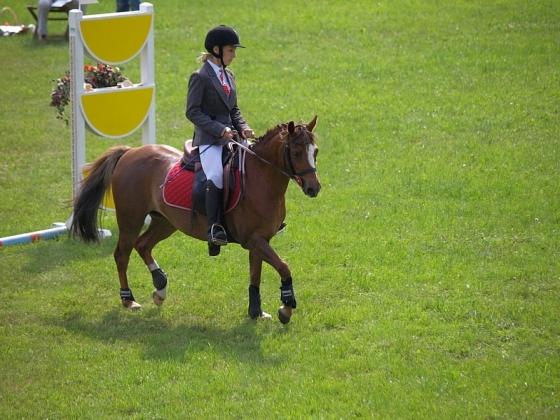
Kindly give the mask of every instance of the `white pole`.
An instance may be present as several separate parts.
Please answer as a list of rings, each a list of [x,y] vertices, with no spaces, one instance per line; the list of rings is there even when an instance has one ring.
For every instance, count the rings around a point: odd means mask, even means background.
[[[39,231],[32,232],[10,236],[8,237],[0,238],[0,247],[23,244],[28,243],[35,242],[44,239],[51,239],[62,234],[67,232],[67,229],[64,223],[55,223],[52,228]]]
[[[82,178],[82,169],[86,163],[85,126],[85,120],[80,108],[79,99],[84,92],[84,49],[82,40],[79,31],[79,23],[83,17],[81,10],[71,10],[69,14],[69,20],[70,32],[69,36],[70,48],[71,107],[72,111],[71,119],[72,123],[72,171],[73,193],[73,199],[77,198],[80,183]]]
[[[145,86],[155,86],[155,75],[154,55],[153,18],[148,39],[141,53],[141,83]],[[156,144],[155,109],[155,87],[154,88],[154,96],[152,104],[149,110],[148,115],[142,127],[142,138],[143,144]],[[153,5],[150,3],[140,3],[140,13],[151,13],[153,16]]]

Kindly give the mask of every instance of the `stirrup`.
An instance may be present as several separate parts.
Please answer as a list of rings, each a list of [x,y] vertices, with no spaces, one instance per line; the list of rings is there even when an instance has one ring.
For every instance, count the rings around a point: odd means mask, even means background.
[[[282,222],[279,229],[278,230],[275,235],[277,235],[286,231],[287,224],[286,222]]]
[[[228,242],[227,241],[227,236],[225,232],[225,229],[220,225],[216,223],[212,225],[210,234],[211,238],[209,242],[214,245],[221,246],[226,246]],[[217,230],[215,234],[215,229]]]

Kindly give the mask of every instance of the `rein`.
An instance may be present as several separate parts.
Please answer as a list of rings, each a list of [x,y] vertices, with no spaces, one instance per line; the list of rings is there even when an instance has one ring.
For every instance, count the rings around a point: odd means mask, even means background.
[[[277,170],[284,175],[292,179],[293,179],[292,175],[291,175],[284,171],[279,168],[270,162],[260,156],[246,146],[237,141],[232,138],[232,139],[229,140],[234,143],[242,149],[254,156],[256,157],[264,163],[265,163],[271,166]]]

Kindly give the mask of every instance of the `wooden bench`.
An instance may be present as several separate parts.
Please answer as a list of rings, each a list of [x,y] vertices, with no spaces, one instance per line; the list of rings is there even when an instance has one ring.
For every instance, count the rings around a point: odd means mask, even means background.
[[[68,21],[69,10],[64,7],[51,7],[46,21]],[[37,23],[38,18],[37,15],[37,6],[27,6],[28,10]],[[62,36],[68,39],[69,31],[69,27],[67,24],[66,30],[64,34],[60,34],[57,36]],[[37,37],[37,27],[33,33],[33,37]],[[60,16],[62,14],[65,16]]]

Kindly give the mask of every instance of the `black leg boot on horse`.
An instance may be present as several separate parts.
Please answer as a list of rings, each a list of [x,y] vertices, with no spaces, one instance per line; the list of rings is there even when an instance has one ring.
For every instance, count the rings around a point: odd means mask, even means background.
[[[212,181],[207,181],[205,203],[208,222],[207,235],[209,251],[209,256],[217,256],[220,252],[220,247],[227,245],[227,236],[225,230],[221,224],[222,213],[221,212],[222,190],[217,188]]]

